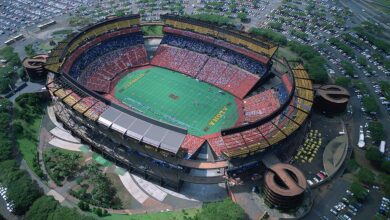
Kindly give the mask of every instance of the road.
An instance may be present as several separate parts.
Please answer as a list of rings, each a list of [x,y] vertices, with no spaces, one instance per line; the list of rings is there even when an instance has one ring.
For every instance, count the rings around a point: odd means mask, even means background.
[[[371,19],[377,23],[381,24],[385,29],[390,30],[389,15],[382,12],[376,9],[369,3],[363,0],[348,0],[346,1],[340,1],[340,3],[344,6],[349,8],[353,11],[355,16],[361,21],[366,21]]]

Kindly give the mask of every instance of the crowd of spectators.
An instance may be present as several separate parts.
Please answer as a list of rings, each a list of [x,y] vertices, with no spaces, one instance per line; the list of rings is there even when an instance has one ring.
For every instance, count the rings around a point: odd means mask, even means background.
[[[81,54],[77,60],[73,64],[69,72],[69,73],[74,79],[78,79],[80,77],[80,73],[90,64],[95,60],[104,55],[111,52],[116,50],[125,48],[139,44],[143,44],[143,39],[142,34],[132,34],[134,35],[122,36],[116,37],[103,42],[97,45]]]
[[[247,98],[243,100],[244,105],[244,109],[245,121],[249,122],[253,122],[261,119],[267,116],[268,116],[280,107],[280,103],[277,97],[276,91],[272,89],[268,89],[260,93]]]
[[[166,33],[161,43],[162,44],[166,44],[181,48],[191,50],[200,53],[206,54],[211,57],[215,57],[221,60],[225,61],[229,63],[237,66],[245,70],[257,75],[262,76],[267,72],[267,68],[261,63],[232,50],[220,47],[216,45],[195,39],[189,38],[182,36]]]
[[[80,53],[78,57],[74,58],[73,64],[68,64],[69,71],[68,74],[88,88],[95,91],[106,93],[108,93],[111,87],[111,81],[120,73],[130,68],[147,64],[148,62],[146,51],[143,44],[143,37],[141,33],[132,33],[134,34],[117,36],[98,43],[90,48],[86,49]]]

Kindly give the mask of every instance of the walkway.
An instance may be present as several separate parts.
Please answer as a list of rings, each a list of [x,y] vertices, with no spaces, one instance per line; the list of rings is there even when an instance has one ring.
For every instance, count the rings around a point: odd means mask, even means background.
[[[65,149],[67,150],[80,152],[83,145],[81,144],[77,144],[65,141],[58,138],[53,138],[53,139],[49,141],[49,144],[59,148]]]
[[[51,130],[50,129],[50,133],[59,138],[63,140],[75,143],[80,143],[80,139],[74,137],[73,135],[66,131],[57,127]]]
[[[228,167],[228,162],[226,161],[210,162],[206,162],[190,160],[181,160],[180,163],[180,165],[191,168],[202,169],[213,169],[224,168]]]
[[[48,106],[47,108],[47,112],[49,117],[51,121],[56,127],[60,129],[65,130],[62,125],[62,124],[57,121],[54,111],[54,108],[52,106]]]
[[[167,194],[167,193],[163,191],[154,184],[139,177],[135,175],[131,175],[132,177],[139,185],[143,190],[156,199],[161,202],[166,198]]]
[[[133,179],[129,173],[130,172],[126,172],[123,176],[119,175],[119,177],[121,180],[124,186],[131,195],[141,204],[143,204],[149,197],[142,189],[138,187],[138,186]]]
[[[342,165],[347,154],[347,145],[348,139],[347,135],[343,135],[335,138],[330,142],[329,142],[324,151],[323,156],[323,165],[326,172],[330,175],[331,175],[337,171],[341,166]]]

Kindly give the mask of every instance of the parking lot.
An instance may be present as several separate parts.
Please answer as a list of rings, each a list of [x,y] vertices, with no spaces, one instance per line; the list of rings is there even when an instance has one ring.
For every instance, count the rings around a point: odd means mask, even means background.
[[[42,23],[51,19],[55,16],[66,14],[79,7],[82,5],[90,6],[94,1],[92,0],[63,0],[59,1],[47,0],[4,0],[0,2],[0,35],[4,34],[5,35],[9,36],[18,32],[22,29],[35,25]]]
[[[304,218],[305,220],[320,219],[327,219],[331,220],[336,219],[348,219],[343,217],[339,218],[339,215],[343,216],[345,213],[349,218],[359,220],[364,220],[371,219],[378,210],[379,209],[382,197],[382,193],[375,189],[371,189],[366,200],[360,205],[355,202],[348,203],[342,200],[344,198],[351,200],[347,192],[351,184],[346,180],[342,178],[338,178],[333,181],[322,186],[314,200],[314,204],[311,212]],[[350,204],[358,210],[354,211],[353,208],[349,207]],[[339,208],[340,211],[336,211],[337,209],[336,207],[340,207],[341,206],[344,208]],[[337,214],[334,214],[331,210],[335,210]],[[343,203],[344,205],[339,204]],[[352,214],[355,213],[356,215]]]

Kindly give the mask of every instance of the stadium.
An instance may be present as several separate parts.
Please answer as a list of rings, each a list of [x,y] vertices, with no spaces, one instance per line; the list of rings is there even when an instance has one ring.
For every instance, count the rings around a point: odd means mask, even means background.
[[[147,51],[139,15],[108,19],[70,35],[49,54],[45,67],[49,72],[47,87],[52,96],[56,116],[74,135],[113,162],[146,179],[179,190],[183,182],[210,184],[220,183],[233,176],[245,175],[268,165],[274,155],[284,162],[289,160],[302,139],[307,119],[310,115],[314,95],[311,82],[302,64],[275,57],[278,45],[229,27],[221,27],[189,18],[170,15],[161,16],[164,35],[155,51]]]

